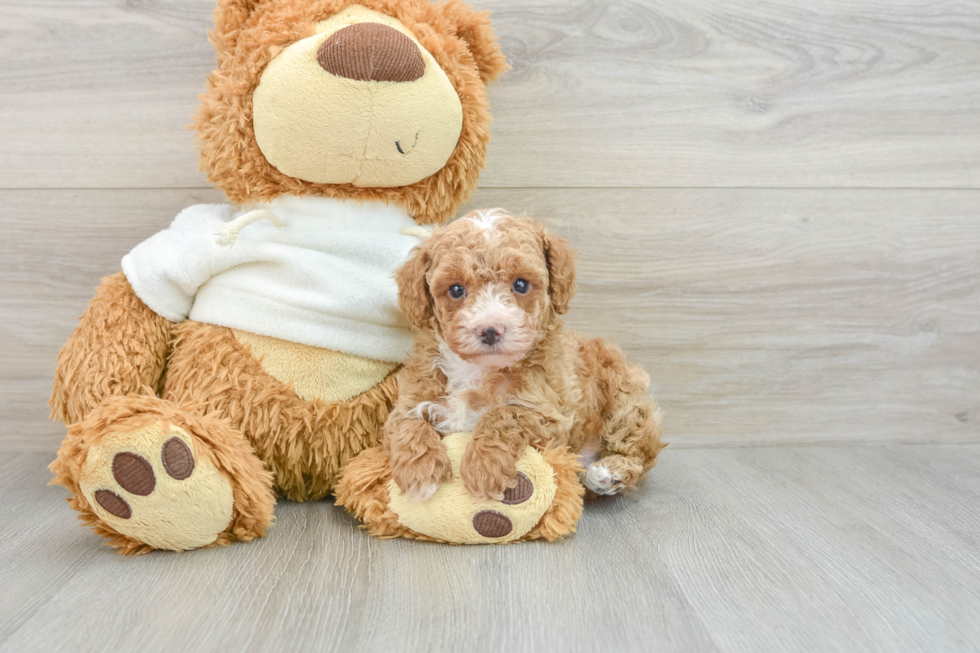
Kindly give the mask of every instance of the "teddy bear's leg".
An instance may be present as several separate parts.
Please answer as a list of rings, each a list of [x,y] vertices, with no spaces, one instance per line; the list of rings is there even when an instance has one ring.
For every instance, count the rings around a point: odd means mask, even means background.
[[[370,533],[381,538],[402,537],[462,544],[503,543],[541,538],[553,540],[573,532],[582,511],[584,489],[577,478],[581,469],[576,455],[563,448],[554,448],[541,451],[528,447],[517,462],[517,486],[506,491],[501,501],[479,501],[466,491],[459,474],[460,459],[472,435],[457,433],[443,438],[453,471],[452,478],[442,484],[431,498],[420,502],[410,501],[392,480],[392,472],[381,446],[373,447],[362,452],[345,467],[335,493],[338,505],[342,505],[363,523]]]
[[[50,469],[56,475],[51,483],[65,486],[72,494],[68,502],[90,526],[124,554],[141,554],[153,549],[186,550],[260,537],[272,523],[275,498],[271,473],[267,472],[242,434],[223,421],[203,416],[156,397],[132,395],[107,398],[80,423],[72,425]]]

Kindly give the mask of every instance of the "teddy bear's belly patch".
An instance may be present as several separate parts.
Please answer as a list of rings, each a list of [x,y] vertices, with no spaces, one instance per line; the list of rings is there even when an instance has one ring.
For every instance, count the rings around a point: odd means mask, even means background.
[[[233,329],[234,336],[238,342],[250,348],[252,354],[266,373],[284,384],[291,385],[298,396],[308,401],[316,399],[329,402],[349,400],[375,387],[397,368],[399,364],[375,360]]]

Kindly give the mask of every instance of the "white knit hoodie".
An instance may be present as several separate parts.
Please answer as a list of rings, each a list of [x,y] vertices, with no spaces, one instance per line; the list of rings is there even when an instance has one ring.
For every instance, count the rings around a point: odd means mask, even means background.
[[[189,319],[388,362],[402,362],[412,348],[410,325],[398,309],[394,273],[420,238],[421,229],[400,207],[376,202],[343,201],[316,197],[284,196],[252,209],[264,210],[262,214],[253,213],[235,223],[229,222],[247,213],[229,205],[194,205],[180,212],[169,228],[144,241],[122,259],[122,269],[137,295],[156,313],[174,322]],[[260,217],[270,221],[251,222],[250,218]],[[271,224],[277,217],[283,226]]]

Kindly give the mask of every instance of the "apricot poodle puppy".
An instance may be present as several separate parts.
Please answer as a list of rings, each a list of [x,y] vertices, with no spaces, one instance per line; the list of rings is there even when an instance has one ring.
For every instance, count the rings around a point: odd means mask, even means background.
[[[501,500],[505,490],[516,485],[516,463],[525,447],[566,446],[580,455],[586,467],[582,479],[588,489],[601,496],[631,490],[654,465],[662,445],[659,412],[647,392],[649,377],[640,367],[629,364],[615,344],[563,331],[561,319],[575,291],[574,255],[566,241],[550,234],[538,223],[496,209],[474,212],[436,231],[418,247],[397,274],[400,308],[418,329],[414,352],[398,375],[399,398],[384,427],[384,445],[396,484],[415,502],[430,498],[452,471],[441,437],[446,434],[472,431],[473,437],[462,458],[460,472],[466,489],[479,500]]]

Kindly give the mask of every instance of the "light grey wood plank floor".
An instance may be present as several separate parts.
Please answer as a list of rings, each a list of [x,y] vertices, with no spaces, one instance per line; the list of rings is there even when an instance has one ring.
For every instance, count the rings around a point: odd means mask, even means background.
[[[783,0],[753,1],[472,0],[475,7],[492,10],[503,48],[515,69],[490,91],[495,119],[489,166],[480,183],[485,187],[591,186],[978,187],[980,178],[980,6],[977,1]],[[193,134],[186,129],[215,58],[205,36],[214,0],[16,0],[3,3],[0,81],[0,186],[8,188],[207,186],[197,167]]]
[[[0,490],[8,510],[0,550],[0,651],[358,651],[821,651],[980,651],[980,528],[975,512],[980,498],[980,445],[886,445],[876,446],[668,450],[638,495],[590,503],[578,534],[558,544],[535,543],[501,547],[450,547],[404,541],[378,541],[357,530],[348,515],[328,504],[280,504],[277,525],[266,539],[216,550],[120,558],[77,524],[63,505],[61,488],[45,488],[47,454],[0,454]]]
[[[853,441],[980,442],[980,278],[980,191],[683,189],[485,189],[469,206],[504,206],[527,211],[567,237],[579,251],[580,292],[567,319],[571,327],[616,341],[653,376],[653,390],[667,412],[666,431],[676,446]],[[0,191],[9,254],[0,268],[0,420],[0,450],[55,451],[64,429],[48,421],[46,403],[56,354],[68,337],[100,277],[118,271],[120,257],[136,243],[160,229],[185,205],[222,199],[217,191],[197,190]]]

